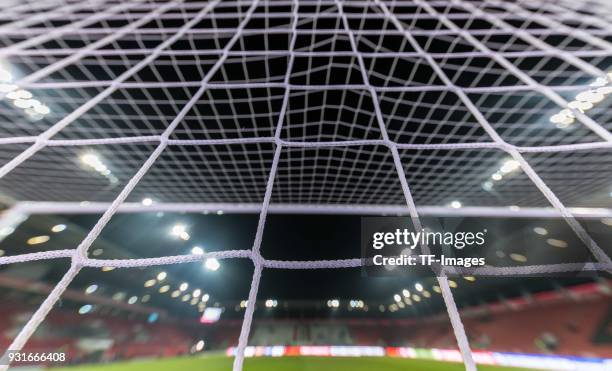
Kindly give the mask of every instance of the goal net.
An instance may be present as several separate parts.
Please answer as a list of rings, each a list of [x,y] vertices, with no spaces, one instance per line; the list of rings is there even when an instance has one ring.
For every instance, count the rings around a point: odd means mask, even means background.
[[[192,262],[207,259],[250,258],[254,272],[233,369],[241,370],[260,280],[264,269],[320,269],[360,267],[363,260],[282,261],[263,258],[260,251],[267,213],[403,214],[420,230],[422,215],[562,217],[590,251],[592,262],[518,267],[485,267],[472,270],[472,275],[516,275],[584,270],[611,272],[612,261],[575,217],[611,217],[612,128],[612,8],[606,0],[353,0],[223,0],[201,1],[162,0],[11,1],[0,3],[0,190],[13,206],[1,220],[11,224],[19,214],[104,212],[85,239],[73,249],[0,257],[0,265],[43,259],[71,259],[71,267],[8,347],[20,351],[82,267],[139,267]],[[88,249],[117,212],[212,211],[259,213],[259,222],[252,249],[143,259],[105,260],[88,257]],[[467,371],[477,369],[444,270],[437,278]]]

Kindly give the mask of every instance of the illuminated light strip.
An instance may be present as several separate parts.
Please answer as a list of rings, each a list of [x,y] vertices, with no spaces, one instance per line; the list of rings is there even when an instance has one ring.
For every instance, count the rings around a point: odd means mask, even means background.
[[[482,188],[487,191],[493,190],[494,182],[503,180],[504,176],[508,175],[517,171],[520,170],[520,163],[512,158],[507,158],[503,163],[498,170],[491,175],[491,180],[486,181],[482,184]]]
[[[51,112],[50,108],[38,100],[34,98],[33,94],[29,91],[24,89],[19,89],[17,85],[12,84],[13,79],[13,75],[5,65],[0,60],[0,99],[5,97],[10,100],[14,106],[23,110],[31,120],[36,121],[41,120],[46,115]]]
[[[606,99],[608,95],[612,94],[612,72],[609,72],[606,78],[602,77],[598,78],[592,83],[590,85],[592,88],[578,93],[573,101],[568,103],[568,108],[562,110],[556,114],[550,117],[550,122],[556,125],[557,128],[564,129],[572,125],[575,121],[576,117],[574,113],[576,111],[583,113],[593,108]]]
[[[93,153],[86,153],[80,157],[82,163],[93,169],[101,175],[107,178],[112,185],[118,183],[118,178],[112,174],[112,171],[100,160],[99,156]]]
[[[433,349],[405,347],[358,346],[246,346],[245,351],[245,357],[294,357],[298,356],[309,357],[382,357],[431,360],[436,361],[458,363],[462,362],[461,352],[455,349]],[[477,364],[536,369],[557,370],[607,371],[612,359],[600,358],[588,358],[573,356],[563,356],[483,351],[473,351],[474,360]],[[231,347],[226,350],[226,356],[231,357],[235,356],[236,348]]]

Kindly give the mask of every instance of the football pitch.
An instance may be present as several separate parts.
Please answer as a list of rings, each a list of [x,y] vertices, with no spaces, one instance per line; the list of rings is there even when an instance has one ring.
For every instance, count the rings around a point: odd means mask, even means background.
[[[248,371],[371,371],[375,370],[386,371],[412,370],[417,371],[461,371],[465,369],[462,363],[447,363],[435,361],[376,357],[345,358],[339,357],[284,357],[282,358],[252,358],[246,359],[244,369]],[[232,363],[233,359],[222,355],[206,355],[208,356],[172,358],[153,360],[131,361],[100,365],[82,365],[66,367],[53,370],[60,371],[80,370],[87,371],[186,371],[195,370],[218,371],[227,371],[232,369]],[[483,371],[524,371],[528,369],[478,365],[478,370]]]

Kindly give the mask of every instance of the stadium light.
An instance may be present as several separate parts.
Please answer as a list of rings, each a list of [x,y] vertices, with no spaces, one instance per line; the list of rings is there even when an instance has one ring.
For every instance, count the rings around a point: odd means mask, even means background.
[[[405,289],[403,290],[402,291],[402,295],[405,297],[410,297],[410,291],[406,289]]]
[[[134,304],[138,301],[138,297],[136,296],[131,296],[128,300],[128,304]]]
[[[365,305],[363,301],[361,300],[351,300],[349,303],[350,308],[356,308],[360,309],[365,307]]]
[[[460,201],[456,200],[450,203],[450,206],[453,208],[458,209],[462,207],[462,203]]]
[[[159,317],[159,314],[155,312],[153,313],[152,313],[148,316],[147,321],[149,323],[153,323],[157,321]]]
[[[546,241],[549,245],[554,247],[561,248],[566,248],[568,247],[568,243],[566,241],[557,239],[549,238]]]
[[[520,163],[517,161],[513,159],[507,159],[503,164],[500,169],[500,172],[507,174],[516,171],[520,169]]]
[[[58,233],[64,231],[66,229],[66,225],[64,224],[57,224],[52,227],[51,230],[54,233]]]
[[[218,260],[215,258],[209,258],[208,260],[207,258],[204,264],[205,268],[212,271],[216,271],[220,268],[220,264]]]
[[[179,287],[179,290],[182,291],[186,291],[188,289],[189,285],[187,282],[183,282]]]
[[[527,257],[524,255],[517,253],[512,253],[509,255],[512,260],[513,260],[520,263],[524,263],[527,261]]]
[[[164,293],[168,291],[169,291],[170,287],[169,285],[165,285],[159,288],[159,293]]]
[[[210,298],[209,294],[204,294],[201,299],[202,302],[207,302],[209,299]]]
[[[144,287],[151,287],[155,285],[157,281],[155,279],[151,279],[146,281],[145,280]]]
[[[196,343],[195,348],[195,350],[198,351],[198,352],[203,350],[205,345],[205,344],[204,340],[200,340]]]
[[[6,62],[0,61],[0,94],[4,95],[7,99],[12,100],[12,104],[16,107],[22,109],[32,121],[38,121],[51,112],[50,108],[34,98],[32,93],[23,89],[19,89],[17,85],[11,84],[14,78],[13,74],[11,73],[10,68],[6,66]]]
[[[204,250],[199,246],[194,246],[191,250],[191,254],[197,255],[201,255],[204,254]]]
[[[520,170],[520,163],[512,158],[509,158],[504,160],[500,167],[491,175],[491,179],[496,182],[503,180],[504,176],[517,171]],[[487,181],[482,184],[482,188],[487,191],[491,191],[494,187],[494,183],[490,181]]]
[[[102,161],[98,155],[92,152],[84,153],[80,158],[81,162],[88,167],[92,168],[94,170],[102,176],[106,177],[110,183],[117,183],[119,178],[116,178],[106,164]]]
[[[277,306],[278,304],[277,300],[271,299],[267,299],[265,302],[265,307],[268,308],[273,308]]]
[[[577,111],[583,113],[593,108],[604,100],[608,95],[612,94],[612,86],[610,86],[611,78],[609,72],[607,77],[599,77],[592,82],[589,89],[580,92],[576,95],[574,100],[568,103],[568,108],[560,111],[556,114],[550,117],[550,122],[560,129],[565,129],[574,123],[576,117],[573,111]]]
[[[535,227],[533,230],[536,234],[541,235],[543,236],[548,234],[548,230],[542,227]]]
[[[90,304],[86,304],[86,305],[81,306],[78,311],[79,314],[83,315],[89,313],[93,308],[94,307]]]
[[[49,241],[50,237],[47,235],[42,235],[40,236],[31,237],[26,241],[28,245],[35,245],[44,243],[48,241]]]
[[[143,206],[149,206],[153,204],[153,200],[150,198],[144,198],[141,202]]]
[[[219,320],[223,310],[222,308],[206,308],[203,313],[202,317],[200,319],[200,323],[203,323],[208,324],[216,322]]]
[[[186,231],[186,227],[182,224],[176,224],[171,228],[170,235],[181,239],[186,241],[190,239],[190,234]]]
[[[98,288],[98,285],[94,284],[92,284],[85,289],[85,293],[87,294],[91,294],[95,292]]]
[[[175,224],[170,231],[170,234],[174,235],[172,236],[177,236],[177,237],[181,235],[181,233],[185,232],[185,226],[182,224]]]
[[[424,290],[422,289],[424,289],[422,284],[420,283],[416,283],[415,285],[415,289],[420,292]]]
[[[199,289],[197,289],[193,291],[192,296],[196,298],[199,298],[201,294],[201,290]]]
[[[163,271],[159,273],[158,272],[157,279],[158,281],[162,281],[167,277],[167,273]]]

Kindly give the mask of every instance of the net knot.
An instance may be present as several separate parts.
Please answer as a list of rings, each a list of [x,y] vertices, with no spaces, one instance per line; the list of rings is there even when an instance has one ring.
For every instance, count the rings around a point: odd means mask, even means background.
[[[82,267],[86,266],[87,260],[88,260],[87,256],[84,253],[77,251],[72,255],[72,265],[78,268],[82,268]]]
[[[251,259],[253,262],[255,266],[262,266],[262,268],[265,264],[266,260],[259,252],[252,252],[251,255]]]

